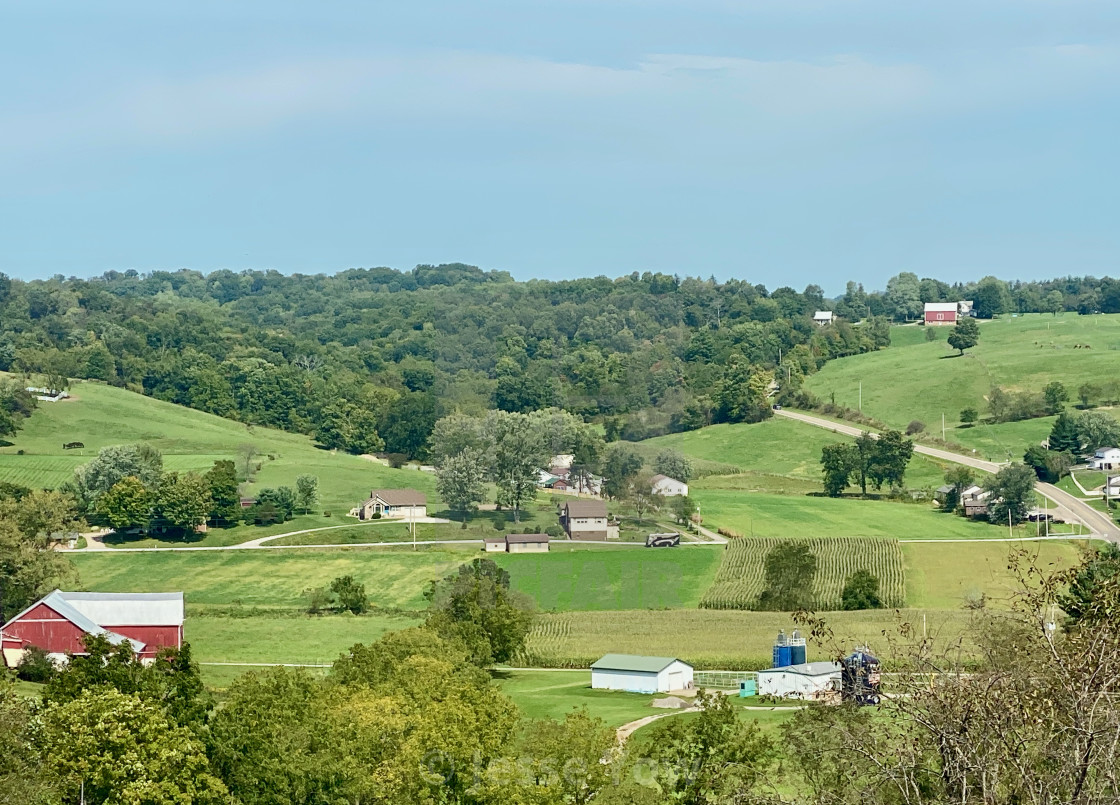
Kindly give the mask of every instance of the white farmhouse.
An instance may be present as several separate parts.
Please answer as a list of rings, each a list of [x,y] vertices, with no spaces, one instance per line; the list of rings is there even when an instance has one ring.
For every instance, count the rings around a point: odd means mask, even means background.
[[[652,487],[652,492],[666,497],[679,496],[688,496],[688,485],[685,483],[661,474],[657,474],[651,477]]]
[[[1105,471],[1108,470],[1116,470],[1120,469],[1120,448],[1114,447],[1106,447],[1097,450],[1094,455],[1089,464],[1092,469]]]
[[[614,690],[645,693],[677,691],[691,688],[693,684],[693,667],[675,658],[614,654],[607,654],[591,665],[593,689]]]
[[[833,323],[834,319],[834,315],[832,311],[815,311],[813,319],[814,323],[822,327]]]
[[[758,695],[765,695],[809,699],[816,698],[838,687],[841,676],[841,666],[834,662],[812,662],[795,665],[766,669],[758,672]]]

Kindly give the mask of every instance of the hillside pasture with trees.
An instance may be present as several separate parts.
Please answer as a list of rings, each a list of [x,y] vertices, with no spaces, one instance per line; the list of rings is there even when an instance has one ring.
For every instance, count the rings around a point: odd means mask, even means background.
[[[1105,367],[1120,344],[1120,315],[1077,315],[1069,313],[1062,316],[1024,315],[980,322],[980,342],[959,359],[940,360],[952,354],[945,343],[917,341],[864,355],[839,358],[826,364],[819,373],[806,377],[804,388],[823,401],[835,397],[836,403],[854,409],[858,407],[862,382],[862,412],[900,431],[914,418],[927,423],[929,432],[939,435],[942,415],[946,417],[948,439],[1005,460],[1007,449],[1017,456],[1029,444],[1044,440],[1052,419],[1039,420],[1036,425],[1016,427],[1017,422],[994,426],[983,419],[972,428],[958,417],[963,409],[977,409],[983,417],[988,414],[988,396],[995,385],[1011,393],[1030,392],[1040,399],[1038,414],[1049,414],[1043,391],[1051,382],[1060,381],[1067,390],[1087,385],[1086,405],[1103,405],[1120,396],[1120,384]],[[1031,433],[1028,439],[1018,433]]]

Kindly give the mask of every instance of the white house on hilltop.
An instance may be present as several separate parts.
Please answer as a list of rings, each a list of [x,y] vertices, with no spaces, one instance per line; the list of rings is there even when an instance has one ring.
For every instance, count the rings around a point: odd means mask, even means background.
[[[652,477],[652,493],[667,497],[688,495],[688,485],[685,483],[661,474],[657,474]]]
[[[357,516],[363,520],[375,519],[374,514],[384,518],[403,518],[414,519],[426,517],[426,496],[417,490],[407,489],[395,489],[393,490],[372,490],[371,495],[356,511]]]
[[[814,323],[822,327],[833,323],[834,319],[834,313],[831,311],[815,311],[813,319]]]

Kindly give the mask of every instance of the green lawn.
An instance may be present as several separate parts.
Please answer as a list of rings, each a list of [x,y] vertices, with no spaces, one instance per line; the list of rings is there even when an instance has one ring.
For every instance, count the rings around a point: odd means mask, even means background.
[[[575,708],[586,707],[590,715],[601,719],[610,726],[615,727],[663,711],[652,708],[650,703],[657,697],[653,695],[599,690],[592,690],[589,669],[575,670],[525,671],[495,670],[494,677],[501,690],[517,704],[523,716],[528,719],[559,719]]]
[[[699,505],[706,527],[726,527],[744,535],[788,537],[881,536],[901,539],[916,538],[943,538],[966,539],[999,537],[1005,535],[997,527],[936,511],[931,505],[865,500],[856,497],[832,498],[821,496],[795,496],[708,488],[706,478],[690,493]]]
[[[1112,376],[1120,347],[1120,315],[1080,316],[1068,313],[1060,316],[1038,314],[980,322],[980,344],[958,358],[942,339],[927,344],[922,336],[910,336],[909,329],[921,332],[924,328],[895,328],[892,332],[892,348],[831,361],[818,373],[807,378],[805,387],[826,401],[834,394],[836,403],[856,409],[862,382],[862,410],[867,414],[895,427],[904,427],[913,419],[924,421],[930,432],[939,431],[942,413],[947,417],[948,439],[979,449],[996,449],[1010,440],[1011,433],[986,433],[984,428],[960,429],[958,415],[964,407],[974,407],[982,413],[986,410],[986,396],[993,383],[1014,390],[1040,389],[1052,380],[1062,381],[1074,396],[1079,385]],[[1029,426],[1032,438],[1006,444],[1017,455],[1031,442],[1039,422]],[[1088,345],[1089,349],[1074,347],[1079,344]]]
[[[98,383],[76,381],[71,401],[41,404],[12,440],[15,444],[0,449],[0,480],[51,488],[71,479],[74,468],[90,460],[102,446],[144,441],[162,450],[166,469],[204,471],[218,458],[236,459],[239,445],[252,444],[259,450],[261,469],[249,492],[262,486],[293,485],[298,474],[307,473],[319,476],[322,509],[341,515],[366,498],[373,487],[413,487],[425,492],[434,501],[434,476],[414,470],[397,470],[354,456],[318,449],[308,437],[262,427],[254,427]],[[63,442],[82,441],[86,447],[79,451],[63,451]]]

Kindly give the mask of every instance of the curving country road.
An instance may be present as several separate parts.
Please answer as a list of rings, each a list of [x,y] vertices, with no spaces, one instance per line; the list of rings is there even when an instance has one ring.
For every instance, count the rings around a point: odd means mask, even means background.
[[[1068,522],[1080,522],[1098,538],[1120,543],[1120,527],[1106,514],[1095,509],[1076,497],[1050,484],[1040,483],[1036,487],[1040,493],[1055,504],[1057,515]],[[995,473],[1005,465],[915,443],[914,451],[940,460],[964,465],[986,472]],[[850,436],[857,437],[867,429],[793,411],[777,410],[773,414]]]

